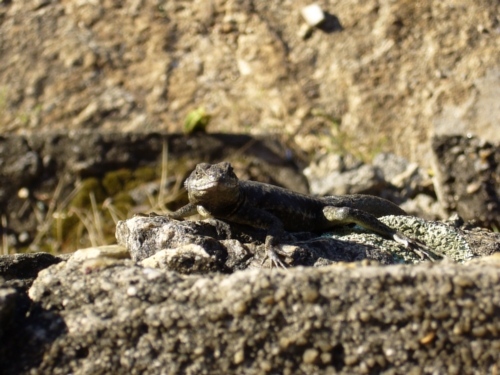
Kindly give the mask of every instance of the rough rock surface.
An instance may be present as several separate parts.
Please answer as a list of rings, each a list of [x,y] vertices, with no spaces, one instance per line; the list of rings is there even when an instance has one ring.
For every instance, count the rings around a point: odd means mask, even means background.
[[[399,204],[413,198],[420,193],[425,193],[435,200],[431,178],[426,171],[415,163],[410,163],[407,159],[391,153],[380,153],[375,156],[371,164],[363,163],[359,159],[348,153],[343,155],[330,153],[309,164],[303,172],[308,180],[311,194],[323,196],[328,195],[363,194],[376,195],[392,201]],[[429,216],[435,212],[431,212],[426,212]],[[417,212],[408,211],[412,214]]]
[[[443,136],[435,137],[432,142],[433,156],[433,167],[436,173],[435,186],[439,201],[443,209],[450,215],[456,213],[466,221],[474,220],[481,226],[500,228],[500,149],[498,145],[474,137],[458,136]]]
[[[156,217],[135,217],[117,224],[116,236],[119,244],[127,248],[135,261],[144,261],[154,255],[158,258],[163,255],[165,267],[183,273],[197,273],[210,271],[229,272],[249,268],[260,268],[265,255],[264,241],[266,235],[265,231],[234,224],[228,225],[218,220],[192,221],[176,221],[164,216]],[[287,255],[285,262],[291,266],[304,265],[312,266],[329,264],[340,261],[351,262],[365,259],[378,261],[384,264],[392,264],[396,262],[390,252],[382,250],[373,244],[342,241],[338,239],[316,236],[311,233],[299,233],[287,234],[283,239],[281,248]],[[166,250],[161,255],[157,253]]]
[[[498,254],[500,243],[500,234],[468,227],[458,218],[446,224],[427,222],[410,217],[382,217],[383,221],[409,235],[423,239],[434,249],[442,250],[449,257],[444,261],[411,266],[389,265],[404,260],[403,253],[393,242],[354,228],[343,228],[316,238],[310,232],[285,235],[283,248],[289,252],[291,264],[309,264],[322,267],[292,267],[287,270],[261,269],[264,233],[228,225],[216,220],[178,222],[160,216],[148,217],[139,216],[118,224],[117,234],[130,248],[118,245],[79,250],[54,264],[39,261],[48,254],[2,257],[1,276],[8,276],[9,281],[0,280],[0,361],[4,374],[127,374],[131,373],[172,374],[182,373],[213,374],[283,373],[295,374],[320,372],[354,374],[371,372],[405,374],[420,370],[426,373],[494,373],[500,357],[500,289],[500,258]],[[37,271],[37,275],[27,294],[27,278]],[[18,258],[23,259],[21,271],[15,267]]]
[[[31,367],[31,374],[125,374],[146,372],[150,374],[176,374],[180,373],[219,374],[278,373],[282,374],[325,373],[355,374],[368,373],[394,374],[429,373],[466,374],[495,373],[500,351],[500,271],[498,260],[468,266],[446,263],[409,266],[364,267],[352,265],[317,268],[293,268],[289,270],[246,270],[229,275],[182,276],[177,273],[136,266],[132,262],[116,260],[90,269],[77,261],[62,262],[42,271],[28,294],[42,308],[31,313],[31,320],[44,316],[45,324],[26,334],[45,338],[40,346],[33,348],[33,341],[27,340],[23,350],[32,350],[39,355],[18,363],[19,353],[10,358],[7,374],[27,373]]]
[[[7,283],[12,280],[14,284],[22,282],[28,287],[30,286],[33,281],[37,276],[38,272],[54,264],[61,262],[66,256],[56,256],[46,253],[40,253],[28,254],[20,253],[22,254],[4,255],[0,255],[0,277],[4,279]]]
[[[1,131],[20,132],[53,129],[159,130],[180,131],[184,119],[189,112],[203,105],[212,116],[209,131],[266,133],[270,131],[288,134],[305,149],[326,151],[334,147],[358,152],[366,156],[379,149],[389,150],[425,164],[429,157],[429,137],[431,133],[471,132],[488,139],[498,139],[500,55],[499,5],[497,0],[474,2],[430,0],[381,1],[377,0],[320,1],[321,9],[340,27],[315,29],[307,40],[300,32],[303,21],[300,10],[311,1],[228,0],[200,1],[167,0],[85,1],[40,0],[31,2],[6,1],[0,2],[0,43],[5,53],[0,54],[0,101]]]
[[[117,224],[116,236],[119,244],[128,249],[134,261],[141,261],[144,266],[173,270],[187,274],[215,271],[226,273],[248,268],[260,268],[265,255],[264,241],[266,232],[245,226],[229,225],[214,219],[199,221],[176,221],[164,216],[145,217],[138,216]],[[418,256],[398,243],[357,227],[339,227],[321,235],[310,233],[287,233],[282,240],[281,249],[287,255],[284,262],[290,266],[322,266],[339,262],[351,262],[363,260],[375,260],[382,264],[417,263],[421,261]],[[464,262],[478,256],[489,255],[500,249],[500,234],[457,225],[426,221],[415,217],[387,216],[379,219],[395,229],[426,244],[430,249],[455,261]]]

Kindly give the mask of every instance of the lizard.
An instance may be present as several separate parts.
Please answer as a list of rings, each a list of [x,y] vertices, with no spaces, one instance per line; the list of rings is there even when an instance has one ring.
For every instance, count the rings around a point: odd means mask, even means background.
[[[269,258],[272,266],[286,268],[277,254],[276,249],[285,231],[290,232],[308,231],[315,232],[327,231],[335,227],[354,223],[368,230],[398,242],[414,252],[422,259],[427,258],[432,261],[440,256],[432,252],[425,246],[382,223],[377,217],[388,215],[408,215],[405,211],[392,202],[375,196],[359,194],[336,196],[316,197],[296,192],[277,186],[253,181],[239,180],[229,162],[223,162],[216,164],[200,163],[185,181],[185,187],[188,193],[189,203],[166,216],[173,219],[182,219],[199,213],[204,218],[212,217],[230,223],[242,224],[266,230],[265,248],[266,254],[261,265]]]

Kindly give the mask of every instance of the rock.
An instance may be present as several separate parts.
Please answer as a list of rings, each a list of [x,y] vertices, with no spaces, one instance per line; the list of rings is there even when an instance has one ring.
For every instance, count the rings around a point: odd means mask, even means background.
[[[387,184],[377,169],[373,165],[364,164],[348,155],[342,156],[335,154],[328,154],[317,162],[311,163],[304,171],[304,175],[308,178],[311,193],[317,195],[323,196],[328,195],[335,195],[356,194],[360,193],[377,195]]]
[[[342,156],[332,153],[324,156],[304,169],[304,174],[309,181],[311,193],[319,195],[339,195],[360,193],[377,195],[398,203],[403,202],[414,197],[419,193],[433,194],[432,181],[429,175],[415,163],[411,163],[406,159],[390,153],[380,153],[375,156],[372,164],[364,164],[349,154]],[[419,211],[408,211],[413,214]]]
[[[432,184],[430,176],[425,172],[415,163],[410,163],[406,158],[400,157],[391,153],[378,153],[373,160],[373,165],[379,169],[384,179],[389,183],[395,187],[402,190],[401,195],[408,197],[412,197],[421,189]]]
[[[268,263],[262,264],[265,254],[265,231],[234,224],[227,224],[215,219],[200,221],[182,221],[172,220],[165,216],[144,217],[139,216],[117,223],[116,236],[119,244],[129,249],[132,259],[142,262],[143,266],[173,270],[186,274],[217,271],[225,273],[243,269],[268,267]],[[339,262],[350,262],[364,260],[375,260],[382,264],[409,263],[417,263],[421,261],[420,257],[396,242],[358,227],[339,227],[320,235],[309,233],[287,233],[282,240],[281,251],[286,254],[284,262],[290,266],[322,266]],[[443,254],[454,261],[463,262],[479,255],[487,255],[493,253],[498,247],[495,242],[500,240],[500,236],[485,234],[478,238],[475,228],[461,228],[437,222],[430,222],[410,216],[388,216],[380,218],[384,223],[410,237],[421,241],[438,254]],[[478,253],[478,249],[482,249],[483,253]]]
[[[264,243],[265,231],[234,224],[228,225],[218,220],[198,221],[178,221],[159,216],[160,217],[137,217],[117,223],[116,236],[119,244],[128,248],[133,259],[149,267],[166,268],[187,274],[217,271],[226,273],[248,268],[261,268],[265,253]],[[289,265],[323,265],[341,261],[350,262],[366,259],[379,261],[383,264],[391,264],[395,262],[389,253],[375,249],[371,243],[367,245],[345,242],[326,237],[315,237],[308,233],[298,233],[285,236],[280,249],[287,254],[285,262]]]
[[[338,176],[332,175],[327,177],[327,181],[331,183],[330,188],[325,195],[365,194],[370,194],[377,195],[388,185],[381,177],[376,167],[366,164],[356,169],[344,172]]]
[[[129,259],[130,255],[128,251],[125,247],[117,245],[110,245],[106,246],[94,247],[85,249],[81,249],[75,252],[71,257],[71,261],[81,261],[98,258]]]
[[[14,317],[15,311],[16,302],[19,297],[19,293],[13,288],[9,287],[5,287],[3,284],[3,280],[0,280],[0,340],[4,341],[4,334],[7,328],[12,325],[12,321]]]
[[[32,312],[34,319],[45,313],[45,335],[37,348],[46,348],[37,361],[25,357],[21,363],[34,374],[65,373],[127,373],[170,374],[185,373],[232,374],[267,371],[288,374],[331,372],[343,374],[360,374],[375,369],[379,372],[410,373],[424,368],[432,373],[449,373],[452,365],[462,373],[486,372],[498,362],[500,341],[496,335],[497,311],[500,307],[500,270],[496,264],[471,264],[467,266],[445,262],[415,266],[364,266],[357,264],[315,268],[292,268],[288,270],[250,270],[237,272],[231,275],[183,276],[173,272],[144,268],[119,260],[113,268],[99,269],[87,274],[82,272],[76,262],[61,263],[42,271],[30,290],[33,301],[44,309]],[[28,335],[25,339],[25,351],[33,347]]]
[[[313,27],[312,27],[306,23],[303,23],[299,28],[299,29],[297,32],[297,36],[302,39],[306,39],[310,37],[312,35]]]
[[[317,26],[325,20],[325,16],[323,11],[321,8],[318,4],[311,4],[301,9],[301,13],[304,19],[307,23],[308,25],[313,27]]]
[[[481,257],[493,256],[500,251],[500,233],[491,231],[487,229],[473,226],[469,224],[464,224],[457,227],[458,231],[464,236],[467,243],[476,257]],[[479,259],[481,258],[474,258]]]
[[[117,224],[116,235],[119,244],[129,249],[132,259],[145,262],[150,267],[168,268],[184,273],[193,273],[213,271],[226,272],[230,270],[234,271],[248,266],[247,261],[251,252],[255,255],[257,251],[255,246],[249,243],[256,238],[263,240],[265,236],[264,232],[250,228],[250,236],[244,234],[238,226],[230,226],[218,220],[194,221],[182,221],[170,220],[167,216],[145,217],[138,216],[125,221],[121,221]]]
[[[37,316],[37,308],[32,303],[26,294],[27,286],[25,280],[15,278],[6,282],[0,276],[0,362],[2,365],[2,373],[9,374],[25,374],[27,370],[26,362],[36,367],[36,362],[39,358],[38,355],[42,353],[41,345],[51,342],[51,337],[43,335],[44,325],[47,321],[41,316],[34,317],[29,315],[29,312]],[[39,326],[36,327],[32,324],[36,321]],[[49,311],[46,315],[52,315]]]
[[[228,239],[226,240],[220,240],[221,245],[227,250],[229,256],[226,260],[225,264],[228,269],[235,270],[246,269],[248,265],[250,267],[248,260],[252,259],[257,250],[257,245],[248,243],[244,244],[241,241],[233,239]]]
[[[116,232],[116,237],[119,244],[127,248],[130,252],[131,256],[134,261],[140,261],[150,257],[160,250],[167,249],[175,249],[190,244],[195,244],[201,246],[209,254],[214,255],[219,252],[219,260],[225,257],[224,251],[214,238],[217,237],[217,228],[210,226],[208,223],[191,221],[181,222],[171,220],[166,216],[157,216],[149,217],[138,216],[124,221],[118,221]]]
[[[479,225],[489,227],[500,227],[500,179],[500,150],[498,146],[474,137],[456,136],[437,136],[432,140],[433,158],[433,168],[436,174],[435,183],[435,189],[443,210],[449,215],[456,213],[466,221],[475,220]]]
[[[462,231],[444,223],[438,222],[429,222],[416,217],[406,216],[388,216],[381,218],[381,221],[393,228],[412,238],[416,238],[426,244],[429,249],[445,256],[453,261],[462,262],[469,261],[476,255],[473,251],[467,237]],[[408,254],[408,249],[403,252],[399,246],[395,251],[406,263],[411,262],[407,255],[415,256],[412,253]]]
[[[54,264],[61,262],[65,256],[57,257],[47,253],[19,253],[21,254],[5,255],[0,255],[0,277],[7,281],[13,280],[22,281],[25,285],[27,289],[37,276],[38,272]]]
[[[467,374],[470,369],[486,368],[496,362],[500,343],[493,331],[496,317],[495,311],[500,308],[500,273],[494,251],[500,251],[500,234],[467,226],[458,217],[446,223],[430,223],[413,217],[389,216],[380,219],[410,236],[423,240],[433,249],[447,254],[448,260],[409,267],[390,263],[415,260],[415,255],[400,250],[395,243],[357,228],[341,228],[317,238],[309,233],[286,234],[281,248],[289,255],[288,264],[311,264],[319,267],[292,267],[286,270],[260,270],[265,235],[262,231],[225,224],[217,220],[178,222],[159,216],[147,217],[139,216],[118,224],[117,237],[122,233],[130,241],[141,238],[150,248],[132,254],[135,258],[156,253],[138,263],[129,259],[122,246],[107,246],[81,250],[40,271],[26,296],[24,279],[13,278],[8,285],[0,280],[0,362],[9,364],[2,368],[4,374],[101,373],[177,373],[181,370],[196,373],[237,373],[260,369],[314,373],[326,368],[347,374],[364,373],[376,363],[380,371],[411,372],[415,362],[408,360],[410,354],[419,361],[418,365],[439,373],[451,362]],[[220,251],[207,252],[206,244],[215,244]],[[162,244],[177,244],[177,248],[161,250]],[[462,261],[484,255],[462,265],[451,260]],[[473,358],[462,355],[469,350],[477,353]],[[152,234],[159,234],[163,241],[152,241]],[[150,247],[159,244],[159,250]],[[35,253],[35,259],[44,257]]]
[[[153,255],[141,261],[140,264],[144,267],[175,270],[181,273],[189,274],[194,273],[206,273],[212,271],[221,271],[216,264],[216,256],[207,252],[204,247],[194,244],[186,244],[174,249],[166,249],[158,251]]]
[[[384,178],[388,181],[390,181],[407,170],[410,163],[407,159],[396,155],[392,153],[378,153],[373,159],[373,165],[379,168]]]
[[[447,216],[443,211],[440,204],[437,199],[426,194],[418,194],[413,198],[407,200],[400,205],[401,208],[411,215],[423,218],[427,220],[436,220],[444,218]]]

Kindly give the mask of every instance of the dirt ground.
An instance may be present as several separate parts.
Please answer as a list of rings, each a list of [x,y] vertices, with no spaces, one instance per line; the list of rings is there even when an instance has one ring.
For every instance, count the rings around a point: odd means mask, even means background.
[[[93,129],[131,131],[164,130],[179,132],[188,113],[202,106],[212,117],[207,131],[257,134],[278,133],[311,155],[348,150],[367,160],[381,150],[394,152],[425,164],[428,159],[429,139],[432,134],[473,133],[489,140],[499,140],[500,105],[497,99],[500,93],[500,4],[494,0],[475,2],[452,0],[394,1],[376,0],[317,1],[327,16],[327,24],[314,30],[307,39],[299,32],[304,22],[300,12],[306,1],[229,0],[191,1],[174,0],[78,1],[37,0],[32,2],[4,1],[0,3],[0,130],[4,133],[36,132],[54,129]]]

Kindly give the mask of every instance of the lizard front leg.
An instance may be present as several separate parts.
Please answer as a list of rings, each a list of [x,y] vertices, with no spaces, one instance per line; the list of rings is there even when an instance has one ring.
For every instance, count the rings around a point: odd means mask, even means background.
[[[267,211],[256,208],[249,205],[242,205],[238,211],[226,218],[220,218],[233,222],[247,225],[258,228],[266,229],[267,233],[265,241],[265,246],[266,254],[261,264],[263,265],[266,260],[270,258],[271,266],[281,267],[286,269],[286,267],[280,259],[276,251],[280,242],[282,236],[284,232],[284,227],[282,222],[275,216]]]
[[[173,219],[178,219],[176,220],[182,219],[189,216],[192,216],[198,213],[196,205],[189,203],[188,204],[173,212],[174,213],[169,213],[167,216]]]
[[[347,207],[338,207],[328,206],[323,209],[324,216],[332,223],[332,226],[349,224],[354,223],[366,229],[392,239],[397,242],[402,244],[406,248],[410,249],[422,259],[427,258],[432,261],[443,257],[443,256],[435,253],[422,244],[417,243],[417,241],[408,237],[384,224],[374,216],[364,211]]]

